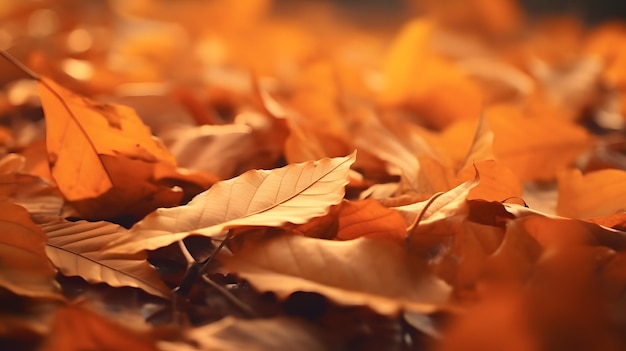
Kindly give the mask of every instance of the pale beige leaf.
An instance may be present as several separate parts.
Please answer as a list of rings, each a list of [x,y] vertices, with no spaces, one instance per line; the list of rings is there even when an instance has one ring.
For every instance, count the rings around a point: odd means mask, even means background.
[[[479,178],[477,173],[473,180],[467,181],[448,191],[442,194],[436,194],[428,200],[392,208],[398,211],[404,216],[405,220],[409,226],[415,225],[415,223],[421,215],[420,224],[424,224],[444,220],[459,213],[459,208],[464,206],[465,202],[470,191],[479,184]]]
[[[49,258],[64,275],[71,276],[79,276],[91,283],[105,283],[114,287],[126,286],[139,288],[153,295],[169,298],[169,289],[162,281],[153,267],[147,262],[145,253],[129,254],[117,254],[105,255],[102,249],[109,243],[126,234],[127,230],[117,225],[106,222],[89,222],[85,221],[71,222],[60,221],[44,224],[40,226],[49,238],[46,250]]]
[[[271,291],[281,298],[285,298],[295,291],[315,292],[323,295],[339,304],[351,306],[365,305],[382,314],[391,315],[402,309],[429,312],[447,300],[450,291],[448,286],[430,273],[424,263],[416,257],[408,254],[403,246],[391,241],[361,238],[347,241],[334,241],[289,235],[282,235],[256,241],[250,240],[245,243],[242,249],[235,252],[233,256],[221,256],[220,260],[228,271],[236,273],[250,282],[253,286],[262,291]]]
[[[46,242],[45,234],[31,220],[25,209],[12,203],[2,202],[0,206],[0,287],[7,289],[15,294],[38,298],[47,298],[62,299],[59,286],[55,280],[55,270],[48,260],[44,247]]]
[[[213,187],[197,196],[185,206],[158,209],[131,228],[128,234],[111,244],[108,250],[116,252],[134,252],[159,248],[180,240],[192,234],[214,237],[223,234],[223,230],[243,226],[278,226],[288,223],[300,224],[326,213],[329,207],[340,202],[343,198],[350,168],[356,157],[356,152],[349,156],[295,164],[268,171],[257,170],[249,171],[233,179],[216,183]]]

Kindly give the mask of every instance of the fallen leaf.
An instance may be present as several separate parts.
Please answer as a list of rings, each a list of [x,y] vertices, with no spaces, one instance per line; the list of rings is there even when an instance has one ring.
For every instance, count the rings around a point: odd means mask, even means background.
[[[383,206],[375,200],[370,199],[354,202],[344,200],[340,207],[337,215],[339,224],[336,239],[343,240],[349,240],[361,237],[388,239],[398,241],[402,243],[406,234],[406,223],[401,215],[396,211]]]
[[[119,105],[100,103],[73,93],[44,77],[40,82],[40,95],[46,118],[47,131],[46,140],[52,175],[60,190],[68,201],[78,202],[85,217],[111,217],[122,214],[127,209],[124,205],[137,202],[161,192],[169,191],[151,182],[152,173],[151,168],[153,163],[163,163],[175,168],[175,159],[152,135],[132,109]],[[173,205],[177,203],[169,196],[157,197],[157,205]],[[97,201],[108,194],[110,196],[102,204]],[[116,202],[116,206],[112,208],[109,203]],[[128,169],[128,163],[133,163],[133,167]]]
[[[578,156],[591,146],[592,140],[587,131],[571,122],[547,116],[525,116],[519,108],[507,105],[496,105],[486,109],[485,114],[494,134],[494,151],[496,159],[511,169],[521,181],[554,179],[558,172],[572,165]]]
[[[283,350],[297,350],[312,351],[335,350],[340,346],[336,345],[315,326],[303,320],[283,317],[279,318],[246,320],[228,317],[218,322],[185,331],[184,338],[188,341],[199,346],[200,350],[226,351],[231,350],[256,350],[260,351]]]
[[[558,196],[556,212],[560,215],[567,217],[579,219],[611,215],[626,210],[626,171],[615,169],[607,169],[590,172],[584,175],[579,170],[573,170],[565,171],[558,176]]]
[[[142,289],[150,294],[166,298],[170,298],[170,290],[163,282],[153,267],[147,262],[145,253],[129,254],[104,254],[102,250],[107,244],[125,235],[127,230],[117,225],[106,222],[91,222],[83,221],[71,222],[59,221],[40,225],[41,229],[45,232],[48,238],[46,249],[48,256],[55,266],[66,276],[79,276],[91,283],[105,283],[113,287],[128,286]]]
[[[19,206],[8,202],[1,202],[0,207],[0,224],[2,235],[0,239],[0,246],[2,261],[0,279],[0,286],[20,295],[38,298],[62,299],[59,286],[55,280],[55,270],[48,260],[45,250],[46,236],[31,220],[26,210]]]
[[[356,158],[356,152],[349,156],[295,164],[269,171],[252,170],[232,179],[216,183],[213,187],[197,196],[186,205],[168,209],[158,209],[132,227],[128,234],[112,243],[107,250],[122,253],[150,250],[169,245],[192,234],[213,237],[221,235],[227,229],[243,226],[279,226],[286,223],[301,224],[312,218],[324,215],[330,206],[339,203],[344,195],[344,187],[348,182],[349,168]]]
[[[386,106],[397,106],[406,107],[416,114],[421,122],[436,129],[442,129],[459,119],[475,118],[480,115],[482,100],[479,86],[457,65],[436,53],[432,45],[433,36],[436,26],[432,21],[425,19],[418,19],[408,24],[393,42],[383,66],[383,71],[385,82],[379,98],[381,103]]]
[[[280,235],[253,242],[249,241],[232,256],[220,256],[220,260],[228,271],[236,273],[261,291],[271,291],[284,299],[295,291],[317,292],[342,305],[354,306],[365,305],[382,314],[393,315],[403,309],[424,312],[433,311],[447,300],[449,289],[446,284],[434,277],[423,263],[414,256],[410,256],[402,246],[390,241],[361,238],[347,241],[334,241],[289,235]]]
[[[66,350],[70,351],[93,350],[125,350],[154,351],[158,350],[149,337],[124,328],[89,310],[71,305],[59,309],[55,315],[51,331],[41,350],[48,351]]]

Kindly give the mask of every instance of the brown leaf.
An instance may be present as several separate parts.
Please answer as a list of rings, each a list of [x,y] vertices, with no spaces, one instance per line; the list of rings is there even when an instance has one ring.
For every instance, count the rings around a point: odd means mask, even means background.
[[[128,286],[142,289],[150,294],[166,298],[170,298],[170,292],[152,266],[147,261],[146,253],[108,255],[103,253],[102,248],[126,234],[127,230],[115,224],[104,222],[89,222],[85,221],[69,222],[58,221],[40,225],[41,229],[45,232],[48,238],[46,249],[48,256],[55,266],[66,276],[79,276],[91,283],[105,283],[113,287]]]
[[[0,224],[2,235],[0,239],[0,256],[2,260],[0,279],[0,286],[20,295],[38,298],[45,298],[62,299],[59,287],[55,280],[55,270],[48,260],[45,252],[46,236],[31,220],[27,212],[20,206],[3,201],[0,205]]]
[[[340,304],[351,306],[365,305],[382,314],[392,315],[403,309],[430,312],[447,300],[449,289],[445,284],[431,275],[425,265],[413,256],[408,255],[402,246],[390,241],[361,238],[347,241],[333,241],[289,235],[280,235],[256,241],[247,241],[241,249],[235,252],[233,256],[221,256],[220,260],[227,270],[238,274],[261,291],[271,291],[284,298],[297,291],[317,292]]]
[[[232,179],[216,183],[213,187],[197,196],[188,205],[167,209],[160,209],[152,213],[134,226],[127,235],[112,243],[107,250],[123,253],[154,249],[168,245],[192,234],[212,237],[223,235],[224,230],[244,226],[279,226],[286,223],[301,224],[312,218],[324,215],[329,207],[340,202],[343,197],[348,179],[349,168],[356,158],[356,152],[349,156],[295,164],[269,171],[252,170]]]

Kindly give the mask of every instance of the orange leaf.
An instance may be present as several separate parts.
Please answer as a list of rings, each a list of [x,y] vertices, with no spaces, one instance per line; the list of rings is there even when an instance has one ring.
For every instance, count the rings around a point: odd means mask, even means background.
[[[496,159],[511,169],[521,181],[553,179],[559,171],[574,163],[576,158],[591,146],[591,137],[584,129],[571,122],[549,116],[541,117],[524,116],[518,108],[508,105],[496,105],[487,109],[485,113],[494,134],[494,150]]]
[[[61,299],[60,289],[55,280],[55,270],[48,260],[45,250],[46,236],[31,220],[28,213],[22,207],[4,201],[0,206],[0,255],[3,263],[0,269],[0,286],[11,291],[16,294],[31,297]]]
[[[406,231],[406,224],[402,216],[397,211],[384,207],[375,200],[369,199],[355,202],[345,201],[341,205],[338,215],[339,226],[336,238],[340,240],[349,240],[361,237],[388,239],[403,242]]]
[[[163,163],[175,168],[175,160],[164,147],[154,139],[149,130],[142,122],[132,109],[124,106],[100,103],[73,93],[46,78],[40,80],[40,95],[46,117],[47,133],[46,139],[52,175],[59,188],[67,200],[77,202],[85,217],[112,217],[126,212],[129,204],[135,205],[146,198],[171,191],[167,189],[163,189],[151,182],[153,163]],[[164,206],[176,204],[172,196],[156,196],[156,205]],[[95,199],[106,196],[102,205]]]
[[[61,350],[70,351],[93,350],[123,350],[154,351],[158,350],[147,336],[125,329],[121,326],[91,311],[75,306],[68,306],[60,309],[56,312],[51,331],[48,338],[44,343],[43,351],[54,351]]]
[[[558,191],[557,214],[568,217],[575,218],[581,218],[597,217],[611,215],[626,209],[626,171],[614,169],[606,169],[588,173],[584,175],[578,170],[572,170],[561,173],[558,178]]]

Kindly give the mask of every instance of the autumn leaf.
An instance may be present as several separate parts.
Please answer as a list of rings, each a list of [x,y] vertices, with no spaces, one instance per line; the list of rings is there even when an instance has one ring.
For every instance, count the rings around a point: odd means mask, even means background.
[[[521,181],[554,179],[558,172],[572,165],[575,160],[592,144],[592,138],[585,130],[571,122],[545,116],[526,116],[516,107],[504,105],[495,105],[486,110],[485,113],[494,134],[494,152],[497,159],[512,170]]]
[[[102,249],[109,243],[125,235],[127,230],[115,224],[104,222],[89,222],[85,221],[71,222],[58,221],[40,225],[41,229],[45,232],[48,238],[46,249],[48,256],[53,263],[65,276],[79,276],[91,283],[105,283],[113,287],[128,286],[142,289],[150,294],[166,298],[170,298],[169,289],[161,280],[152,266],[147,262],[145,253],[109,255],[105,254]]]
[[[168,209],[158,209],[131,228],[129,234],[110,244],[108,251],[124,253],[155,249],[183,239],[192,234],[213,237],[222,235],[224,230],[240,226],[279,226],[286,223],[301,224],[312,218],[326,214],[330,206],[340,202],[344,195],[344,187],[347,183],[349,168],[356,158],[356,152],[349,156],[295,164],[269,171],[249,171],[235,178],[217,183],[210,189],[197,196],[187,205]]]
[[[0,240],[0,256],[3,262],[0,268],[0,286],[19,295],[37,298],[43,298],[62,299],[59,286],[55,280],[55,270],[48,260],[45,250],[46,236],[31,220],[27,212],[20,206],[3,201],[0,205],[0,225],[2,233]]]
[[[175,205],[178,198],[169,190],[151,182],[152,177],[151,166],[156,163],[163,163],[175,168],[174,158],[164,147],[155,140],[149,130],[142,122],[132,109],[119,105],[100,103],[73,93],[46,78],[40,78],[40,95],[46,118],[47,131],[46,140],[52,176],[66,199],[75,203],[86,217],[99,218],[113,217],[121,214],[131,206],[151,196],[156,198],[150,206]],[[108,194],[107,201],[97,202]]]
[[[90,350],[115,350],[119,349],[145,351],[158,351],[147,335],[143,335],[127,329],[87,309],[71,305],[59,309],[56,313],[49,336],[45,341],[42,350],[48,351],[65,350],[71,351]]]
[[[398,211],[384,207],[375,200],[368,199],[360,201],[352,202],[344,200],[339,209],[337,214],[338,218],[338,227],[336,239],[343,240],[349,240],[361,237],[375,238],[396,240],[402,242],[406,233],[406,224],[402,216]]]
[[[237,350],[250,349],[265,351],[284,349],[312,351],[320,351],[333,349],[337,346],[315,326],[303,320],[294,318],[278,318],[247,320],[228,317],[218,322],[185,331],[184,339],[188,342],[199,346],[201,350]],[[165,351],[178,349],[174,343],[171,349],[166,347]]]
[[[557,214],[568,217],[581,219],[585,218],[596,217],[611,215],[626,209],[626,171],[615,169],[607,169],[591,172],[584,175],[579,170],[571,170],[562,172],[558,178],[558,187]]]
[[[425,19],[418,19],[406,25],[402,31],[395,40],[390,49],[382,70],[385,78],[384,88],[381,92],[379,99],[383,105],[405,107],[415,112],[424,124],[437,129],[442,129],[458,120],[479,117],[482,101],[480,89],[476,83],[459,67],[434,51],[433,44],[433,38],[436,26],[432,21]]]
[[[280,235],[253,242],[249,241],[232,256],[221,256],[220,260],[228,271],[233,272],[244,278],[261,291],[272,291],[282,299],[297,291],[317,292],[342,305],[366,305],[379,313],[391,315],[402,309],[426,312],[432,311],[446,301],[449,291],[447,286],[430,274],[425,266],[406,253],[403,247],[393,242],[361,238],[347,241],[333,241],[288,235]]]

